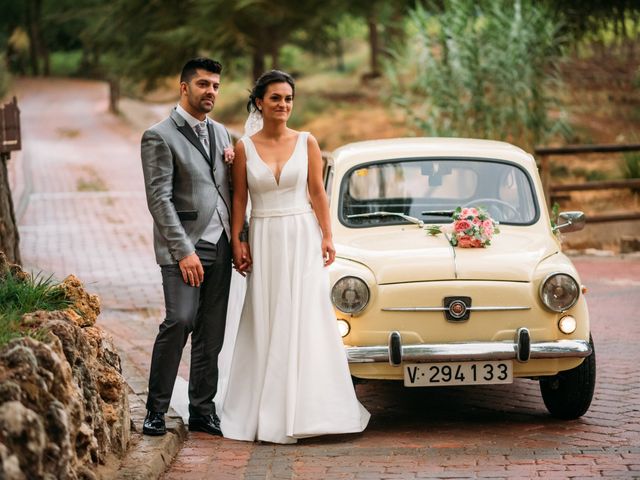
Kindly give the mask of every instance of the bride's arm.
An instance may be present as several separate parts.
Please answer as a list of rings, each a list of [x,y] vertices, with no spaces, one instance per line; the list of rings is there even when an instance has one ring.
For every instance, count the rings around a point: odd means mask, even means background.
[[[322,158],[320,149],[316,139],[310,134],[307,141],[308,153],[308,189],[312,207],[317,218],[322,232],[322,242],[321,247],[325,266],[330,265],[335,259],[335,249],[333,244],[328,202],[323,183],[322,174]]]
[[[238,272],[244,275],[249,271],[252,263],[250,251],[246,238],[241,236],[245,225],[245,216],[248,194],[248,190],[246,170],[246,156],[243,142],[237,142],[235,149],[235,158],[231,168],[233,192],[231,223],[231,242],[234,266]]]

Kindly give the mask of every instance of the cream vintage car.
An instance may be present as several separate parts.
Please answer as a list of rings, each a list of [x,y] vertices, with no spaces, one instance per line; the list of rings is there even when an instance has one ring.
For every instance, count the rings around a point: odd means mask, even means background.
[[[331,267],[332,299],[354,379],[402,380],[407,387],[495,384],[509,384],[518,376],[539,380],[543,401],[552,415],[561,418],[577,418],[587,412],[595,386],[595,353],[590,334],[588,310],[579,276],[570,259],[562,253],[559,234],[582,229],[585,219],[581,212],[561,212],[557,226],[552,227],[534,157],[511,144],[493,141],[443,138],[408,138],[358,142],[338,148],[329,159],[325,173],[325,184],[329,197],[337,259]],[[483,206],[499,224],[500,232],[485,249],[452,247],[446,235],[429,236],[423,226],[449,223],[456,207]]]

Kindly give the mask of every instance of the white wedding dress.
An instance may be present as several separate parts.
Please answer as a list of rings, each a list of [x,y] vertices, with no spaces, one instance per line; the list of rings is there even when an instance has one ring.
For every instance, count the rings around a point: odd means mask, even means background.
[[[367,426],[370,416],[356,398],[330,298],[328,272],[324,266],[321,251],[321,231],[308,199],[307,186],[307,132],[301,132],[298,137],[294,151],[282,170],[278,184],[272,171],[260,158],[250,137],[242,137],[247,159],[247,178],[252,208],[249,238],[253,261],[252,272],[248,275],[246,296],[239,324],[224,396],[218,401],[223,435],[228,438],[250,441],[258,440],[279,443],[294,443],[299,438],[329,434],[360,432]]]

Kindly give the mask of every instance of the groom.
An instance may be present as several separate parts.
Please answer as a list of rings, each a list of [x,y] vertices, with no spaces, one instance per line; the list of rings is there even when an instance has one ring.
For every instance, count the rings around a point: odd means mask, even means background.
[[[225,148],[231,145],[229,134],[223,125],[208,118],[207,113],[211,112],[219,92],[221,64],[208,58],[196,58],[185,63],[180,78],[180,101],[168,118],[147,130],[142,137],[141,154],[148,207],[154,221],[154,247],[156,259],[161,268],[166,314],[155,341],[151,363],[146,416],[142,433],[149,435],[163,435],[166,431],[164,414],[168,409],[183,349],[190,333],[192,342],[189,382],[189,430],[206,432],[215,435],[221,435],[219,420],[213,401],[217,389],[218,375],[218,357],[223,342],[231,273],[230,228],[230,214],[231,202],[228,173],[225,163]],[[227,157],[233,156],[227,148]]]

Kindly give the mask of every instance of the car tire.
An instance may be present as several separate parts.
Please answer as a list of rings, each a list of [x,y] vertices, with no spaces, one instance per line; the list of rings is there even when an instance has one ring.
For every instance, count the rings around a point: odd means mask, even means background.
[[[553,376],[540,378],[540,389],[544,403],[551,415],[557,418],[569,420],[578,418],[587,412],[593,397],[596,380],[596,359],[595,350],[592,338],[590,336],[590,343],[592,350],[592,354],[584,360],[582,364],[572,369],[560,372]]]

